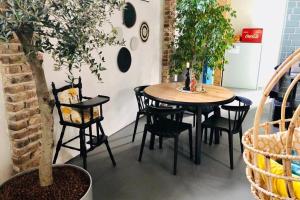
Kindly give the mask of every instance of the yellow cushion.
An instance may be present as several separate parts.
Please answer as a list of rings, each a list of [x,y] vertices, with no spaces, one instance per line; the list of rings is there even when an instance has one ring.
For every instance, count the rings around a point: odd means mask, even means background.
[[[63,120],[69,122],[81,124],[82,122],[81,115],[81,111],[78,109],[62,106],[61,108]],[[59,99],[60,103],[67,104],[74,104],[79,103],[79,92],[78,88],[71,88],[69,89],[64,91],[59,94]],[[90,109],[84,109],[83,112],[84,123],[86,123],[90,121],[91,120]],[[99,108],[98,107],[94,107],[93,110],[93,117],[94,119],[100,116]]]
[[[288,197],[287,187],[285,183],[287,183],[282,179],[274,178],[272,179],[273,193],[274,193],[278,194],[283,197]],[[271,159],[270,161],[271,167],[271,173],[275,174],[276,175],[284,175],[284,166]],[[257,160],[258,158],[258,167],[264,170],[266,170],[265,161],[265,157],[261,155],[258,155]],[[298,200],[299,198],[300,200],[300,182],[298,182],[294,181],[293,184],[294,192]],[[265,176],[263,175],[262,174],[262,178],[265,183],[267,181]],[[293,175],[293,177],[298,177],[300,176]]]
[[[58,98],[59,98],[60,103],[67,104],[72,104],[79,103],[79,92],[78,88],[71,88],[69,89],[64,91],[60,93],[59,94]]]
[[[80,110],[76,109],[74,109],[67,107],[62,107],[61,110],[62,110],[62,114],[64,121],[81,124],[82,123],[81,114]],[[83,119],[85,124],[91,120],[90,109],[84,109],[83,112],[84,119]],[[93,117],[94,119],[100,116],[100,113],[98,108],[94,107],[93,110]]]

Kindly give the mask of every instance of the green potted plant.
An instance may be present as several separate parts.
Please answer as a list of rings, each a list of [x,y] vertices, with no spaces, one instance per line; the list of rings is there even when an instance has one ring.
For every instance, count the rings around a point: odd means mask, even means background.
[[[96,0],[9,0],[0,0],[0,42],[7,43],[16,36],[21,43],[29,64],[31,65],[33,72],[36,86],[42,124],[41,157],[38,171],[34,170],[25,173],[12,178],[18,181],[10,180],[0,186],[0,199],[12,199],[16,195],[24,199],[26,194],[22,194],[26,187],[37,182],[36,186],[30,193],[44,194],[34,198],[39,199],[53,199],[51,195],[56,193],[61,188],[69,194],[75,193],[71,191],[73,186],[80,187],[72,191],[81,192],[75,199],[84,199],[93,197],[88,193],[91,189],[91,179],[87,172],[77,167],[72,167],[68,166],[65,168],[71,168],[78,177],[85,177],[84,180],[76,185],[72,183],[76,177],[69,177],[69,182],[60,181],[61,177],[56,180],[53,177],[59,170],[66,171],[62,166],[54,167],[52,165],[53,129],[52,103],[46,81],[43,67],[50,67],[48,66],[43,66],[38,55],[44,52],[51,54],[56,63],[55,70],[67,69],[68,73],[68,77],[71,82],[75,80],[71,72],[75,69],[79,70],[83,67],[88,67],[92,73],[101,81],[101,71],[105,70],[104,64],[105,60],[102,54],[101,48],[106,45],[123,45],[125,41],[120,41],[116,39],[117,33],[113,27],[109,30],[102,28],[105,23],[110,24],[110,18],[114,11],[122,6],[123,2],[116,0],[106,0],[104,1]],[[23,180],[23,187],[14,187],[13,183],[19,183]],[[72,197],[60,196],[60,199],[72,199]],[[83,189],[78,184],[83,184]],[[11,191],[8,187],[13,188]]]
[[[172,45],[173,53],[171,58],[172,62],[170,70],[171,74],[183,72],[187,63],[190,63],[191,69],[198,79],[202,79],[201,75],[204,67],[217,68],[223,68],[226,62],[225,55],[226,50],[230,48],[234,41],[234,30],[231,21],[232,17],[236,17],[236,12],[228,5],[221,5],[215,0],[178,0],[176,7],[176,20],[174,26],[176,33],[175,39]]]

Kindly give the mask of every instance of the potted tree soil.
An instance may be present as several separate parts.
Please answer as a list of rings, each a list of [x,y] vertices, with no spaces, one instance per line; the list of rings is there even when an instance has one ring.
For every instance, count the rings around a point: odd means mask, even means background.
[[[68,81],[73,82],[75,78],[72,72],[75,69],[79,70],[83,67],[88,67],[92,73],[101,81],[101,71],[105,70],[104,65],[105,60],[102,54],[101,47],[108,45],[121,45],[125,42],[116,39],[117,33],[113,27],[109,31],[105,31],[103,27],[104,23],[110,24],[110,17],[116,9],[120,9],[123,3],[117,0],[62,0],[0,0],[0,42],[4,43],[8,43],[12,40],[20,40],[23,50],[32,69],[35,82],[42,125],[41,152],[39,168],[16,175],[0,186],[0,199],[28,199],[32,200],[55,199],[92,199],[91,188],[92,180],[88,172],[76,166],[64,165],[60,165],[52,166],[53,128],[53,118],[52,114],[53,106],[47,85],[43,68],[49,66],[43,66],[39,55],[45,52],[51,54],[55,62],[55,70],[67,69],[68,73]]]

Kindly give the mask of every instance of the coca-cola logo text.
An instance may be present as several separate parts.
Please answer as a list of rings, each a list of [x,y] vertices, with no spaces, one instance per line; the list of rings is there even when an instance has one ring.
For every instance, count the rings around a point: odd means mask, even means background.
[[[246,33],[245,38],[250,39],[258,39],[259,38],[259,34],[257,33],[253,34],[247,34]]]

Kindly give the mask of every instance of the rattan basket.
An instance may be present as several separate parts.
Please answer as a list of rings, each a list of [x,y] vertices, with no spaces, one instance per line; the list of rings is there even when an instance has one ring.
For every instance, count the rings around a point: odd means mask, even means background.
[[[285,119],[285,110],[288,98],[289,95],[300,79],[300,75],[296,76],[290,85],[284,97],[282,105],[281,116],[281,120],[270,122],[260,123],[265,104],[272,89],[276,84],[292,66],[300,61],[300,49],[299,49],[288,57],[277,70],[267,85],[257,109],[254,121],[254,126],[245,133],[242,141],[245,148],[244,155],[243,153],[244,160],[247,166],[246,171],[246,175],[251,185],[251,191],[256,199],[262,200],[285,199],[297,199],[295,192],[300,190],[300,188],[295,188],[293,184],[296,182],[300,182],[300,177],[292,176],[291,167],[291,160],[300,160],[300,156],[293,156],[292,153],[294,134],[299,125],[300,106],[299,105],[291,119]],[[259,149],[259,146],[258,142],[261,135],[275,134],[274,133],[281,134],[286,134],[286,140],[281,153],[275,153]],[[274,192],[273,180],[282,180],[285,185],[287,193],[287,197]],[[284,173],[279,175],[272,173],[271,166],[271,160],[278,160],[282,161],[283,169]],[[260,168],[258,164],[258,156],[263,156],[265,169]],[[279,125],[279,133],[273,127],[273,125]],[[286,123],[289,122],[288,130],[286,130]]]

